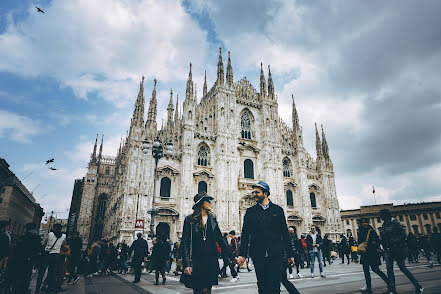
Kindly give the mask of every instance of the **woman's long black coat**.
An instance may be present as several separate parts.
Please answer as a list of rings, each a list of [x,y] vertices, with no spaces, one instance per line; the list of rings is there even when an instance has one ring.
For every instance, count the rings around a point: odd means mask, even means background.
[[[369,237],[367,249],[366,253],[361,255],[361,258],[360,263],[363,264],[368,264],[374,266],[379,265],[381,264],[380,257],[378,251],[379,244],[380,244],[378,235],[377,234],[370,224],[365,230],[363,227],[360,227],[358,237],[358,243],[360,244],[366,241],[366,240],[369,230],[371,230]]]
[[[207,254],[204,258],[204,264],[207,264],[207,259],[211,259],[208,263],[213,265],[206,269],[217,282],[217,277],[219,273],[218,256],[217,247],[215,243],[217,242],[221,248],[223,256],[228,258],[234,262],[234,258],[231,252],[230,248],[223,237],[219,228],[216,218],[214,214],[208,213],[209,222],[207,219],[207,224],[210,223],[210,227],[206,228],[211,230],[214,237],[212,247],[211,245],[212,250],[211,254]],[[197,265],[201,261],[196,258],[193,253],[193,261],[190,260],[190,249],[191,235],[195,236],[195,235],[200,229],[197,225],[193,223],[193,218],[191,214],[185,218],[181,243],[181,250],[183,265],[183,269],[193,266]],[[193,275],[192,279],[198,279],[198,276]]]

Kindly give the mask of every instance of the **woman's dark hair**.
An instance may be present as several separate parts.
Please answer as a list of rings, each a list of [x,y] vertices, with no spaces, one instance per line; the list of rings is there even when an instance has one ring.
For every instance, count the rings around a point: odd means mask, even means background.
[[[197,205],[194,209],[193,213],[192,214],[192,219],[191,223],[196,225],[198,228],[202,228],[202,214],[201,209],[202,211],[202,207],[201,205]]]

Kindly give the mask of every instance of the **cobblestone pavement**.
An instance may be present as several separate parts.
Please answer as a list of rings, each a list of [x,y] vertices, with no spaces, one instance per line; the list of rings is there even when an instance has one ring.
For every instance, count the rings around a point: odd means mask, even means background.
[[[183,285],[179,283],[179,277],[172,274],[167,274],[167,281],[165,285],[154,286],[154,273],[142,275],[140,283],[135,284],[131,283],[133,279],[133,274],[120,275],[114,274],[106,276],[86,278],[81,277],[80,281],[76,284],[71,286],[67,285],[63,285],[64,293],[69,294],[85,293],[90,294],[103,293],[107,294],[120,293],[126,294],[139,293],[147,294],[151,293],[160,294],[192,293],[192,289],[186,289]],[[324,293],[328,294],[337,293],[360,293],[360,288],[364,286],[364,275],[360,264],[356,263],[352,263],[349,265],[335,262],[330,266],[325,267],[326,278],[320,278],[317,271],[315,278],[310,278],[310,274],[309,269],[301,269],[301,273],[305,278],[295,278],[290,280],[296,286],[300,293]],[[430,293],[441,293],[441,266],[437,265],[430,269],[425,263],[407,265],[410,269],[425,288],[425,294]],[[250,272],[241,272],[239,281],[235,283],[231,283],[229,278],[221,279],[218,286],[213,287],[213,293],[257,293],[256,279],[254,271]],[[414,293],[414,289],[409,280],[395,267],[395,272],[397,283],[397,289],[398,293]],[[372,280],[374,293],[383,293],[386,289],[386,285],[376,274],[372,273]],[[385,267],[383,264],[380,268],[385,272]],[[287,293],[287,291],[282,287],[282,293]]]

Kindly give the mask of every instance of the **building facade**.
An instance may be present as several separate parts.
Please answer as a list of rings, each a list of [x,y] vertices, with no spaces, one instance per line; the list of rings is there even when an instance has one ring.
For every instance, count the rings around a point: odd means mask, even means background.
[[[36,201],[31,192],[30,193],[23,184],[9,168],[9,165],[4,158],[0,158],[0,219],[9,221],[10,225],[9,229],[11,233],[20,235],[24,232],[26,223],[34,222],[39,228],[44,212],[40,205]]]
[[[102,156],[102,142],[97,156],[97,137],[85,179],[77,228],[85,242],[101,238],[117,241],[123,239],[130,240],[134,239],[135,221],[139,219],[144,220],[146,231],[149,226],[152,201],[155,162],[151,153],[143,154],[141,146],[144,140],[158,138],[163,143],[172,142],[174,149],[173,156],[166,155],[159,161],[157,175],[155,230],[160,230],[175,240],[182,231],[184,217],[192,212],[193,196],[199,191],[204,191],[215,197],[213,206],[222,231],[235,230],[240,233],[245,210],[255,203],[251,196],[252,185],[259,180],[267,181],[271,188],[271,201],[282,206],[285,210],[288,225],[295,227],[298,234],[308,232],[310,225],[314,224],[322,231],[337,237],[342,231],[339,205],[336,194],[334,169],[323,128],[320,135],[316,125],[316,160],[304,149],[302,131],[293,98],[292,105],[292,129],[278,115],[278,102],[269,66],[267,80],[261,65],[259,92],[246,78],[233,82],[233,71],[229,54],[225,74],[222,55],[220,51],[216,81],[209,91],[205,80],[201,97],[198,96],[192,78],[191,63],[187,83],[185,97],[181,112],[177,96],[174,104],[173,91],[170,91],[167,123],[157,130],[157,101],[155,80],[146,118],[144,120],[144,77],[141,82],[129,131],[121,143],[116,158]]]
[[[433,231],[433,227],[438,227],[439,231],[441,231],[441,202],[432,202],[430,203],[422,203],[398,205],[388,204],[365,206],[361,206],[360,209],[350,210],[341,210],[341,216],[342,224],[344,231],[348,236],[353,235],[356,239],[358,230],[357,221],[362,217],[369,218],[371,226],[379,233],[378,227],[381,227],[382,223],[379,213],[382,209],[386,209],[390,210],[392,214],[401,224],[405,226],[406,234],[410,232],[415,234],[430,235]]]

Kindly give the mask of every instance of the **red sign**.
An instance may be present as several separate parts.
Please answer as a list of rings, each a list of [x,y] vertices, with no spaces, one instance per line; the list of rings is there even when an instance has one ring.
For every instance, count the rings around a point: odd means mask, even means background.
[[[144,220],[136,220],[135,224],[135,228],[139,228],[143,229],[144,227]]]

